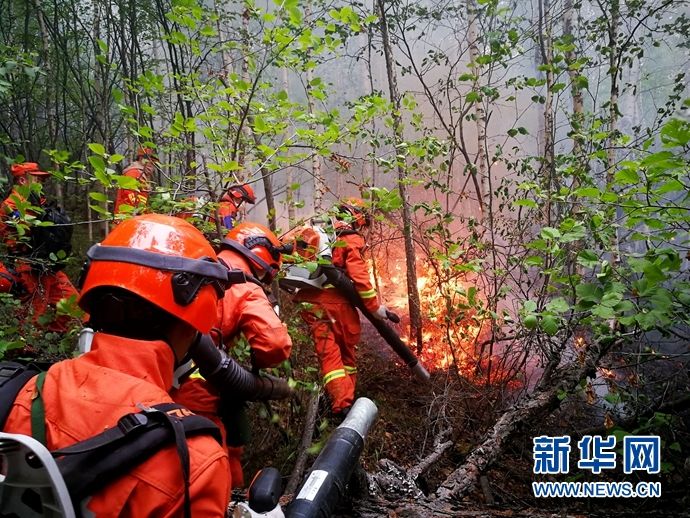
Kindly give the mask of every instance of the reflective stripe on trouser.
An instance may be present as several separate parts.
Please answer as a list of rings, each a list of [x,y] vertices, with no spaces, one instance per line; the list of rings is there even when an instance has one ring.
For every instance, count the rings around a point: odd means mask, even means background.
[[[364,299],[372,298],[377,297],[377,293],[375,289],[371,289],[373,290],[361,291],[357,292],[361,298]]]
[[[357,372],[357,368],[353,366],[345,365],[344,367],[346,373],[349,377],[354,387],[355,385],[356,387]]]
[[[355,309],[349,304],[312,301],[313,306],[307,311],[302,312],[302,317],[310,327],[326,390],[330,398],[332,411],[336,413],[352,405],[354,401],[355,385],[355,377],[347,370],[355,370],[355,347],[359,340],[360,330],[359,317]]]

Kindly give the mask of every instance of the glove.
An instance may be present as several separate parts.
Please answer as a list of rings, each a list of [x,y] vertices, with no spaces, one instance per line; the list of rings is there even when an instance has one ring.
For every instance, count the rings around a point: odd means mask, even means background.
[[[374,315],[379,319],[383,320],[387,319],[395,323],[400,323],[400,317],[396,314],[388,309],[385,305],[380,305],[378,309]]]

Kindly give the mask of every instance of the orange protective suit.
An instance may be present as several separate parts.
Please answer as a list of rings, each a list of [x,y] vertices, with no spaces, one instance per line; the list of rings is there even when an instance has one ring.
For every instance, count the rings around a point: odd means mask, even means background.
[[[14,189],[9,197],[2,202],[1,210],[3,217],[0,227],[0,236],[4,241],[10,253],[17,256],[13,273],[4,267],[5,271],[14,277],[14,284],[13,289],[17,290],[22,304],[21,311],[26,311],[30,304],[33,311],[33,322],[39,325],[40,318],[50,309],[55,309],[57,302],[79,294],[65,273],[48,269],[32,267],[30,263],[21,260],[21,256],[29,253],[29,249],[24,244],[17,241],[14,230],[5,221],[9,218],[16,218],[20,216],[16,203],[25,199]],[[45,325],[46,329],[53,332],[63,333],[69,330],[71,322],[71,317],[64,315],[52,320]],[[42,196],[38,203],[42,205],[47,202]]]
[[[135,212],[139,212],[146,207],[149,195],[148,180],[148,176],[153,170],[148,163],[143,163],[139,161],[135,161],[123,171],[123,176],[131,177],[140,182],[141,189],[120,189],[117,191],[114,209],[114,214],[119,214],[122,212],[121,205],[127,205],[133,207]]]
[[[211,331],[214,337],[219,337],[223,344],[229,345],[239,333],[243,333],[250,345],[253,367],[258,368],[275,367],[290,356],[292,344],[285,325],[280,321],[262,288],[255,283],[248,282],[231,285],[218,305],[218,327]],[[194,375],[183,382],[180,387],[172,392],[173,399],[198,414],[213,420],[221,430],[224,440],[228,437],[226,427],[219,417],[220,396],[203,378]],[[232,477],[233,487],[243,487],[244,481],[241,463],[241,458],[244,448],[237,440],[230,440],[227,449]],[[240,269],[251,276],[251,270],[246,259],[234,251],[223,250],[217,256],[231,268]]]
[[[356,368],[355,347],[359,341],[361,330],[359,315],[354,306],[339,292],[330,285],[321,290],[309,288],[300,290],[295,298],[296,301],[310,303],[301,316],[310,327],[326,391],[330,398],[332,413],[338,414],[353,405],[356,381]],[[343,268],[354,284],[367,309],[373,313],[380,309],[377,294],[371,283],[367,264],[362,255],[366,245],[363,237],[340,221],[336,227],[336,236],[343,246],[334,246],[332,261],[336,267]]]
[[[237,217],[239,210],[235,203],[231,201],[222,200],[219,204],[217,210],[218,216],[221,222],[221,225],[227,229],[232,229],[236,223]]]
[[[49,369],[42,392],[45,407],[47,447],[51,450],[68,446],[91,437],[116,424],[119,418],[126,414],[140,411],[138,404],[151,406],[172,401],[167,392],[172,382],[174,356],[171,348],[163,341],[141,341],[97,333],[92,344],[92,351],[79,358],[58,363]],[[88,499],[85,507],[96,516],[157,517],[181,516],[184,503],[184,489],[180,462],[175,445],[169,445]],[[230,480],[226,454],[212,437],[199,436],[188,439],[190,462],[190,491],[192,516],[224,517],[229,498]],[[4,432],[31,434],[31,405],[36,393],[35,377],[21,389],[5,426]]]

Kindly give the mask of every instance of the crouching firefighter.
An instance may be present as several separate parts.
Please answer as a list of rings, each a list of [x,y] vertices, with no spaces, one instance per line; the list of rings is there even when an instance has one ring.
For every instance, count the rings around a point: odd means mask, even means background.
[[[41,375],[18,367],[13,374],[6,362],[0,372],[0,428],[5,432],[32,436],[53,452],[74,505],[85,516],[225,516],[231,483],[227,456],[220,444],[219,430],[213,423],[174,403],[169,394],[176,365],[180,364],[201,333],[208,333],[216,320],[216,306],[227,285],[227,269],[219,263],[213,248],[192,225],[174,217],[150,214],[129,219],[116,227],[102,243],[91,247],[81,279],[80,306],[90,314],[90,323],[96,331],[90,351],[78,358],[57,363]],[[5,497],[10,498],[4,487],[0,492],[0,514],[5,514]]]
[[[48,314],[54,313],[60,302],[73,296],[76,300],[77,292],[67,276],[62,270],[65,266],[64,259],[71,254],[72,227],[68,215],[54,203],[47,200],[43,194],[42,184],[51,176],[49,172],[41,171],[37,163],[30,162],[11,165],[10,169],[13,177],[14,187],[8,198],[0,205],[0,235],[14,261],[8,263],[2,272],[4,283],[11,277],[10,291],[18,295],[22,303],[18,317],[26,319],[28,308],[33,312],[33,324],[53,332],[65,333],[74,323],[69,315],[63,315],[46,318]],[[33,222],[53,223],[49,225],[38,225]]]
[[[360,338],[361,327],[356,307],[342,292],[331,284],[325,283],[321,287],[305,285],[296,292],[295,301],[305,303],[301,316],[310,328],[315,347],[326,392],[329,396],[333,417],[345,417],[354,402],[357,372],[355,350]],[[332,265],[342,270],[352,282],[364,306],[376,319],[397,319],[396,315],[379,302],[376,290],[372,285],[367,264],[363,256],[366,244],[361,231],[370,225],[370,218],[363,200],[350,198],[337,205],[334,227],[336,242],[331,246],[315,245],[316,240],[323,232],[319,227],[314,228],[315,236],[314,243],[306,243],[312,247],[316,246],[318,260],[322,262],[326,259],[324,251],[332,251]]]
[[[243,222],[232,228],[222,242],[218,257],[229,269],[230,285],[218,305],[217,321],[211,333],[216,343],[223,349],[230,349],[241,334],[248,341],[253,372],[267,368],[276,367],[290,356],[292,343],[286,327],[277,315],[266,291],[280,269],[282,260],[277,237],[265,226],[251,222]],[[200,368],[200,372],[193,372],[172,394],[175,401],[189,407],[192,411],[210,418],[220,427],[226,442],[232,476],[233,487],[244,487],[244,481],[241,460],[245,445],[249,440],[249,425],[246,413],[246,400],[269,399],[280,399],[288,396],[290,392],[284,381],[264,376],[257,379],[271,380],[274,390],[261,395],[245,391],[244,398],[238,397],[236,389],[229,390],[221,384],[212,382]],[[191,356],[199,364],[197,353]]]

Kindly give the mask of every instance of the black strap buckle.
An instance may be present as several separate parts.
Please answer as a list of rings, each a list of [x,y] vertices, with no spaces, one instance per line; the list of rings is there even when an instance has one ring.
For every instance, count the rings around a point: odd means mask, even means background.
[[[133,413],[122,416],[118,421],[118,427],[124,434],[128,434],[136,430],[146,427],[149,421],[148,417],[142,413]]]

